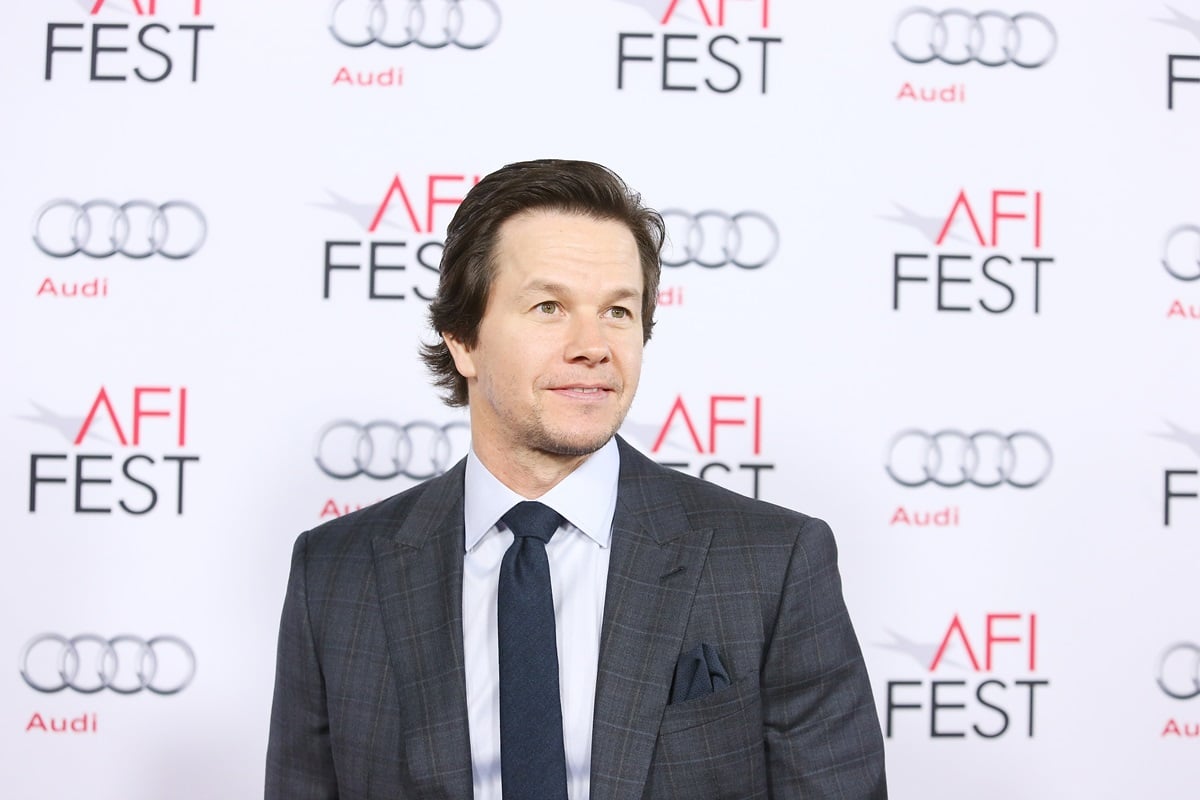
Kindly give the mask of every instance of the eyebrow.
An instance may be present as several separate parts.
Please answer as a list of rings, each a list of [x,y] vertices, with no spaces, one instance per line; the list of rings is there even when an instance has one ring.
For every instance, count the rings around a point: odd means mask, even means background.
[[[571,290],[566,285],[552,281],[540,280],[532,283],[522,289],[521,295],[532,295],[540,293],[546,293],[554,295],[571,295]],[[616,287],[607,297],[609,302],[628,300],[639,300],[643,293],[630,286]]]

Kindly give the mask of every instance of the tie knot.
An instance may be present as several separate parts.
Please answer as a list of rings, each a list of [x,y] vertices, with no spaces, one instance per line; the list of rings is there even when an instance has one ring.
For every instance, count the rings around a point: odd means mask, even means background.
[[[564,519],[556,511],[542,503],[535,501],[523,501],[513,506],[502,518],[506,525],[516,536],[538,538],[544,543],[549,541]]]

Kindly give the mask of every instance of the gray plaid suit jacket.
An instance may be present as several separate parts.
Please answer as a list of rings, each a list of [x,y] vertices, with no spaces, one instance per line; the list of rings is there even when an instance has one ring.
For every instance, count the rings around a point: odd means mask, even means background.
[[[651,798],[832,798],[860,800],[886,797],[881,733],[861,653],[843,602],[832,534],[824,522],[739,495],[657,465],[619,439],[621,464],[595,701],[591,783],[592,800]],[[463,462],[448,472],[394,497],[306,532],[296,542],[281,624],[266,773],[267,800],[435,800],[473,796],[462,634]],[[668,703],[677,660],[702,642],[716,648],[732,685],[684,703]]]

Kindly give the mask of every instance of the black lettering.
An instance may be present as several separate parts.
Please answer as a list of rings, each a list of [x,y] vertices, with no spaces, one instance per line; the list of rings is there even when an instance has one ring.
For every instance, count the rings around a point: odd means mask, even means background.
[[[1164,527],[1170,527],[1170,520],[1171,502],[1172,498],[1197,498],[1200,494],[1194,491],[1190,492],[1175,492],[1172,488],[1172,476],[1187,476],[1196,477],[1200,472],[1196,470],[1166,470],[1164,476]]]
[[[943,286],[947,283],[971,283],[971,278],[957,278],[945,276],[943,267],[945,261],[969,261],[972,257],[968,255],[939,254],[937,260],[937,311],[955,311],[968,312],[972,309],[968,306],[948,306],[943,303]]]
[[[984,687],[991,685],[998,685],[1003,689],[1007,688],[1002,681],[991,679],[983,682],[976,688],[976,696],[980,704],[999,713],[1003,720],[1002,727],[994,733],[985,733],[978,725],[972,724],[973,730],[980,736],[986,738],[995,738],[1004,734],[1009,726],[1009,717],[1007,713],[1004,709],[985,700],[983,695]]]
[[[156,505],[158,496],[156,491],[152,485],[131,474],[129,465],[136,460],[148,461],[153,466],[154,460],[145,454],[136,454],[127,458],[122,467],[123,475],[132,482],[145,488],[149,493],[150,497],[149,504],[141,510],[136,510],[127,505],[123,499],[118,501],[121,508],[128,513],[135,515],[139,515],[150,512]]]
[[[198,456],[164,456],[163,461],[174,461],[178,463],[177,486],[177,515],[183,515],[184,495],[184,470],[186,462],[197,462],[200,460]]]
[[[931,690],[930,733],[931,738],[965,738],[965,732],[940,732],[937,727],[937,714],[940,709],[965,709],[965,703],[938,703],[938,689],[942,686],[966,686],[966,681],[931,681]]]
[[[362,243],[355,241],[325,241],[325,248],[324,275],[324,288],[323,299],[330,299],[330,275],[332,270],[337,269],[359,270],[361,265],[355,264],[334,264],[331,260],[333,248],[346,246],[358,248]]]
[[[742,74],[740,68],[734,63],[724,59],[716,52],[715,48],[717,41],[730,41],[737,45],[738,41],[735,37],[728,35],[717,35],[709,42],[708,51],[714,60],[729,67],[734,74],[733,83],[726,88],[719,88],[706,78],[704,83],[713,91],[719,93],[726,93],[734,91],[739,87],[742,80]]]
[[[100,47],[99,40],[101,31],[105,29],[113,29],[126,30],[130,27],[126,24],[95,23],[92,32],[92,43],[90,81],[125,81],[126,77],[122,75],[98,75],[98,57],[101,52],[127,52],[128,47]]]
[[[181,31],[188,30],[193,31],[192,52],[192,59],[191,82],[196,83],[198,74],[198,52],[200,32],[215,29],[215,25],[180,24],[179,28]]]
[[[623,89],[623,66],[626,61],[639,61],[644,62],[653,60],[653,56],[626,56],[624,49],[624,43],[627,38],[642,39],[652,39],[654,34],[646,33],[618,33],[618,75],[617,86],[618,90]]]
[[[906,276],[902,276],[900,272],[901,263],[901,259],[912,259],[927,260],[928,254],[904,253],[897,253],[894,255],[893,274],[893,310],[899,310],[899,290],[901,281],[927,282],[928,278],[923,276],[919,277]]]
[[[436,241],[424,242],[417,250],[417,262],[423,268],[440,276],[440,266],[441,256],[444,249],[444,243]],[[431,302],[435,299],[436,287],[433,294],[426,295],[419,287],[414,286],[414,294],[423,301]],[[425,253],[428,248],[437,248],[436,260],[427,259]]]
[[[1192,55],[1168,54],[1168,110],[1173,110],[1174,94],[1174,83],[1200,83],[1200,77],[1184,77],[1176,76],[1174,70],[1176,61],[1200,61],[1200,56]]]
[[[96,513],[111,514],[111,508],[105,507],[83,507],[82,495],[84,483],[112,484],[112,478],[84,478],[83,473],[83,463],[89,460],[112,461],[112,455],[98,455],[76,454],[76,461],[75,478],[76,482],[74,495],[75,499],[75,505],[74,509],[76,513]]]
[[[1013,685],[1029,687],[1028,728],[1028,738],[1033,738],[1034,734],[1034,721],[1035,717],[1034,698],[1035,686],[1049,686],[1049,680],[1015,680]]]
[[[669,83],[668,74],[669,67],[671,62],[695,63],[699,60],[694,57],[670,56],[670,42],[677,39],[698,41],[698,36],[694,34],[664,34],[663,43],[662,89],[668,91],[696,91],[698,87],[694,85],[674,85]]]
[[[886,702],[887,706],[886,715],[885,732],[886,738],[892,738],[893,732],[893,710],[906,709],[919,709],[922,707],[920,703],[899,703],[895,702],[892,689],[896,686],[921,686],[921,681],[889,681],[887,685],[887,693]]]
[[[56,45],[54,41],[54,33],[58,28],[79,29],[84,29],[83,23],[48,23],[47,28],[45,69],[44,78],[47,82],[51,80],[53,54],[57,52],[83,52],[83,46],[64,46]]]
[[[369,250],[369,299],[396,299],[401,300],[405,299],[405,294],[385,294],[376,292],[376,271],[406,271],[406,265],[398,265],[378,264],[377,259],[377,254],[380,249],[391,247],[402,249],[406,247],[406,242],[392,242],[383,241],[379,242],[371,242]]]
[[[1024,256],[1021,261],[1033,264],[1034,313],[1035,314],[1040,313],[1040,268],[1043,263],[1053,263],[1054,259],[1050,257],[1044,257]]]
[[[67,483],[67,479],[63,477],[41,477],[38,473],[38,462],[43,459],[61,460],[65,461],[68,457],[64,454],[47,454],[33,453],[30,457],[30,478],[29,501],[29,513],[36,513],[36,495],[38,483]]]
[[[747,38],[747,42],[758,42],[762,44],[761,79],[760,94],[767,94],[767,79],[768,75],[767,52],[769,44],[782,43],[782,38],[776,37],[756,37],[752,36]]]
[[[997,260],[1009,267],[1013,266],[1011,260],[1002,255],[992,255],[984,261],[982,267],[982,273],[985,278],[1003,288],[1008,293],[1008,303],[1002,307],[996,308],[989,306],[986,300],[980,299],[980,306],[990,313],[1003,313],[1011,309],[1015,301],[1015,293],[1010,285],[992,275],[990,269],[992,262]]]
[[[169,33],[169,27],[158,23],[153,23],[147,25],[140,30],[138,37],[138,41],[145,49],[162,57],[165,63],[165,67],[162,73],[157,77],[148,77],[142,73],[141,68],[135,67],[134,72],[141,80],[148,82],[158,82],[168,77],[172,69],[172,60],[166,52],[156,49],[146,42],[145,38],[147,31],[153,29],[165,31]]]

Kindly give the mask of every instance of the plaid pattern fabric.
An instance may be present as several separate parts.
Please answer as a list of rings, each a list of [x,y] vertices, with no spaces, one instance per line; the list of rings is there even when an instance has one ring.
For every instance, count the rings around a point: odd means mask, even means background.
[[[882,738],[862,657],[842,599],[833,536],[825,523],[662,468],[620,441],[621,471],[597,682],[591,789],[592,800],[643,798],[814,798],[878,800],[886,797]],[[267,800],[471,798],[472,786],[462,645],[462,463],[447,473],[400,495],[302,534],[296,544],[282,619],[267,765]],[[715,647],[733,682],[726,689],[680,704],[668,704],[677,659],[700,643]]]

